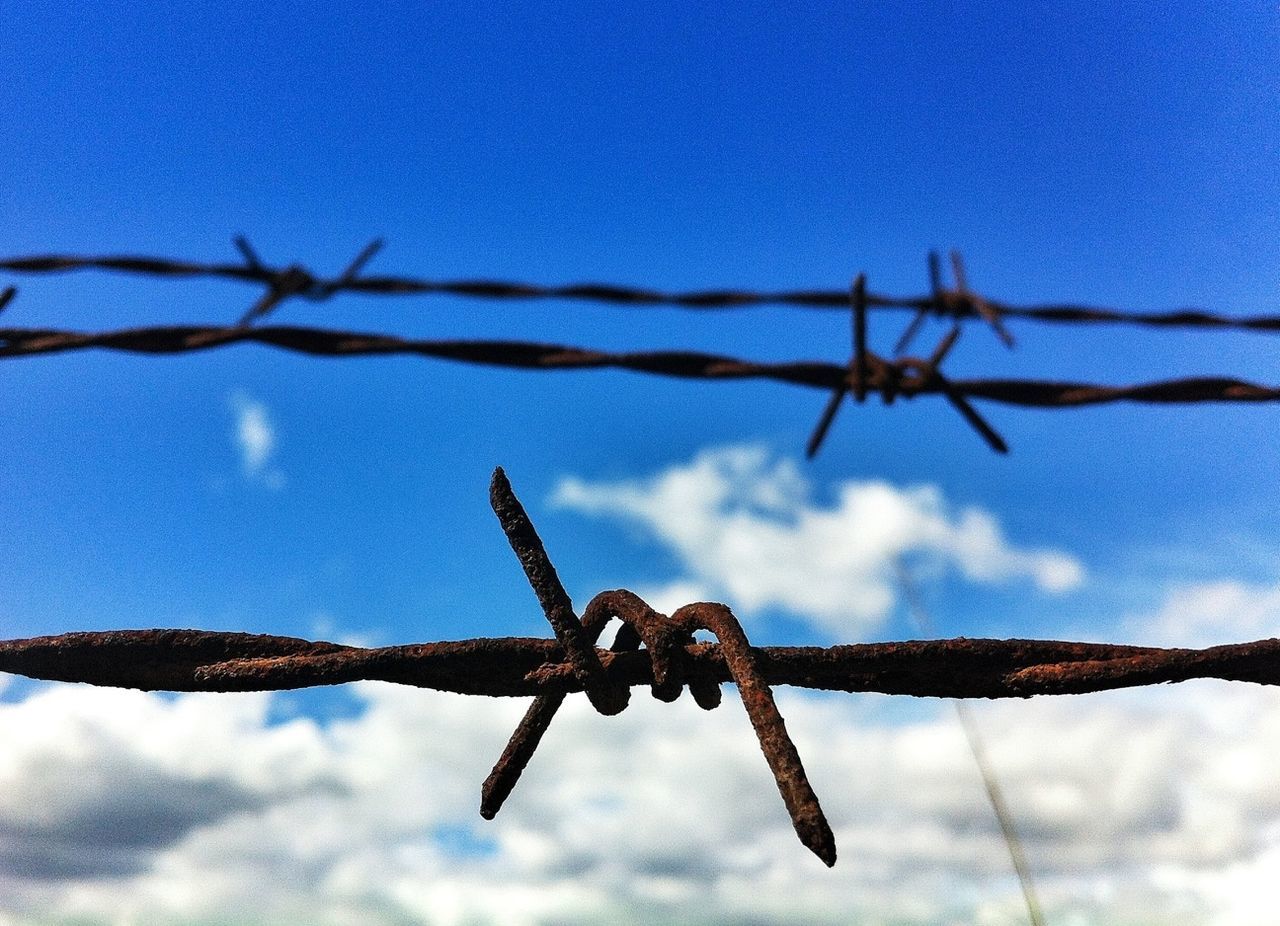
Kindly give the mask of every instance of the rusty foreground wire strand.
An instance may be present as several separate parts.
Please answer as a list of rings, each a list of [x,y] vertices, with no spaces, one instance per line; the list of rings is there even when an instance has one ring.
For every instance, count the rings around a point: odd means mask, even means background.
[[[818,289],[764,291],[730,288],[669,292],[643,287],[598,283],[552,285],[489,279],[434,280],[403,276],[362,276],[361,270],[383,244],[378,238],[365,247],[338,277],[320,277],[298,264],[274,268],[262,262],[242,236],[233,239],[243,258],[243,263],[205,263],[150,256],[93,256],[50,254],[0,259],[0,269],[18,273],[54,273],[95,269],[170,278],[214,277],[266,286],[264,297],[244,315],[247,321],[265,314],[281,301],[295,296],[320,302],[342,292],[382,295],[415,295],[436,294],[499,300],[564,299],[636,307],[668,305],[691,309],[729,309],[768,305],[779,305],[844,310],[848,303],[847,291]],[[1127,324],[1159,328],[1235,329],[1249,331],[1280,331],[1280,315],[1233,316],[1196,309],[1146,313],[1072,304],[1017,306],[978,296],[969,290],[959,272],[954,290],[940,287],[936,268],[930,294],[902,298],[869,291],[866,298],[870,308],[913,311],[917,322],[926,314],[950,319],[981,318],[994,325],[1002,340],[1009,340],[999,323],[1000,318],[1022,318],[1046,322]],[[931,269],[937,262],[936,255],[930,255]],[[959,261],[953,253],[952,261],[959,269]]]
[[[626,589],[603,592],[589,603],[579,621],[534,529],[500,469],[490,487],[494,509],[554,630],[557,638],[488,638],[375,648],[365,648],[276,636],[190,630],[136,630],[76,633],[0,642],[0,671],[40,679],[149,690],[188,691],[274,691],[376,679],[462,694],[535,699],[482,788],[481,814],[491,819],[505,802],[566,695],[583,691],[601,714],[616,714],[626,707],[632,686],[647,685],[658,700],[675,701],[685,686],[704,710],[719,706],[721,683],[734,682],[801,841],[829,866],[835,863],[835,840],[773,699],[771,686],[953,698],[995,698],[1080,693],[1205,678],[1280,685],[1280,639],[1199,649],[1169,649],[1086,642],[961,639],[811,647],[753,647],[727,606],[715,603],[691,603],[664,617]],[[594,646],[603,627],[614,616],[624,621],[609,651]],[[716,635],[717,643],[697,642],[692,635],[704,629]]]

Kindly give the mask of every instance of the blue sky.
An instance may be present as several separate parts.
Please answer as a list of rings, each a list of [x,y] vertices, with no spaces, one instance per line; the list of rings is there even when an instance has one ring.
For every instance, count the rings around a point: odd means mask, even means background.
[[[204,12],[126,3],[67,12],[17,1],[0,11],[4,253],[135,253],[234,261],[231,235],[245,233],[265,260],[334,274],[373,236],[388,241],[370,270],[436,278],[487,276],[550,283],[596,280],[658,287],[840,288],[861,271],[881,293],[923,293],[929,249],[961,249],[976,289],[1010,303],[1069,301],[1155,311],[1191,306],[1250,315],[1277,310],[1280,18],[1273,4],[928,4],[920,8],[739,5],[730,10],[549,4],[222,5]],[[818,459],[802,457],[825,396],[773,383],[696,383],[617,372],[523,373],[404,358],[319,360],[248,346],[162,359],[88,352],[4,362],[0,374],[8,481],[0,499],[0,636],[120,627],[183,626],[389,642],[548,632],[486,503],[491,468],[505,466],[577,602],[616,585],[729,599],[760,644],[913,636],[884,557],[908,556],[944,634],[1215,642],[1280,633],[1280,540],[1272,498],[1277,412],[1263,405],[1033,411],[982,404],[1013,453],[996,457],[941,400],[843,409]],[[725,922],[747,922],[725,892],[742,871],[690,835],[677,877],[640,865],[628,801],[605,793],[585,819],[537,791],[509,829],[472,819],[472,793],[501,743],[510,709],[369,687],[286,699],[133,699],[118,710],[165,731],[199,716],[213,743],[195,770],[92,713],[105,694],[9,681],[0,707],[22,747],[1,773],[17,795],[45,761],[74,783],[86,752],[73,730],[98,729],[113,794],[165,773],[177,809],[232,788],[241,810],[182,815],[112,871],[21,862],[15,846],[35,833],[63,854],[93,850],[79,836],[58,844],[56,820],[97,819],[104,834],[134,831],[128,808],[53,802],[43,821],[0,807],[0,924],[73,918],[89,896],[107,922],[277,921],[235,892],[202,894],[180,874],[198,857],[248,892],[265,890],[245,860],[255,837],[338,781],[330,812],[368,835],[308,870],[297,847],[278,846],[279,907],[334,922],[513,922],[691,920],[695,887]],[[991,723],[1029,827],[1056,922],[1247,922],[1223,897],[1280,852],[1265,779],[1215,792],[1220,754],[1242,745],[1171,694],[1166,701],[1099,699],[993,708]],[[433,337],[525,339],[613,349],[702,349],[761,359],[847,359],[848,317],[780,307],[708,314],[563,303],[345,297],[280,307],[278,321]],[[942,819],[933,835],[875,863],[841,862],[856,899],[826,881],[807,896],[875,922],[1018,922],[1018,905],[980,795],[913,804],[859,765],[903,827]],[[1273,337],[1024,324],[1013,352],[973,325],[947,360],[948,373],[1123,383],[1208,373],[1277,383]],[[163,281],[87,274],[0,278],[21,288],[6,324],[98,330],[127,325],[235,322],[258,293],[236,283]],[[456,711],[487,738],[440,774],[461,796],[404,829],[371,824],[344,723],[368,737],[425,719]],[[1072,780],[1083,807],[1118,799],[1113,784],[1173,769],[1148,830],[1088,833],[1019,737],[1054,722],[1063,743],[1095,743],[1100,730],[1174,730],[1112,774]],[[902,755],[950,756],[957,745],[940,706],[791,696],[798,726]],[[572,719],[584,732],[537,759],[552,769],[620,763],[649,728],[686,759],[698,745],[650,710],[640,720]],[[623,841],[598,890],[570,877],[568,818],[579,833]],[[267,766],[290,748],[303,749],[295,792],[218,761],[237,739]],[[1212,855],[1191,822],[1217,799],[1241,815],[1238,852]],[[780,838],[763,894],[785,899],[816,877]],[[685,813],[710,832],[723,805],[776,803],[769,780]],[[854,768],[815,738],[800,753],[829,766],[828,791]],[[871,346],[888,352],[907,316],[874,313]],[[850,809],[836,836],[867,851],[880,843]],[[494,877],[513,886],[509,907],[487,907],[473,896]],[[1271,702],[1207,686],[1250,719]],[[408,771],[445,758],[398,752],[385,766]],[[915,907],[890,888],[920,870]],[[1198,759],[1169,756],[1170,742],[1204,741]],[[743,852],[786,833],[770,817]],[[760,917],[788,922],[786,906],[769,901]],[[594,739],[613,722],[615,756]]]

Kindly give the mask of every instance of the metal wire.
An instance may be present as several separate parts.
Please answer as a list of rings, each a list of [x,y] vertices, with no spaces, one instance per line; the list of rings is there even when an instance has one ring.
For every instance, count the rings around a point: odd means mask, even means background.
[[[39,679],[158,691],[278,691],[371,679],[469,695],[523,697],[584,691],[554,639],[506,637],[365,648],[268,635],[169,629],[81,632],[0,642],[0,671]],[[1271,639],[1199,649],[1166,649],[1117,644],[1039,640],[960,638],[815,647],[755,647],[762,675],[771,684],[835,691],[950,698],[1006,698],[1087,693],[1206,678],[1280,686],[1280,639]],[[637,687],[655,682],[648,651],[614,653],[595,649],[610,685]],[[686,680],[733,681],[719,643],[696,643],[679,649]]]
[[[360,276],[360,270],[381,246],[380,239],[370,243],[337,278],[320,278],[301,266],[271,267],[260,261],[242,236],[235,240],[246,260],[241,264],[195,262],[148,256],[88,256],[53,254],[0,259],[0,270],[29,274],[97,270],[175,278],[212,277],[264,285],[274,297],[270,305],[249,310],[248,317],[259,317],[290,295],[321,301],[343,291],[380,295],[418,295],[433,294],[503,300],[559,299],[635,307],[670,305],[688,309],[717,310],[776,305],[829,309],[847,309],[848,291],[817,289],[763,291],[731,288],[671,292],[650,288],[604,283],[553,285],[490,279],[435,280],[403,276]],[[984,318],[998,326],[1001,318],[1019,318],[1045,322],[1123,324],[1157,328],[1230,329],[1249,331],[1280,331],[1280,315],[1235,316],[1194,308],[1155,313],[1146,313],[1074,304],[1013,305],[973,294],[960,278],[954,291],[936,287],[928,295],[907,297],[867,292],[867,306],[877,309],[906,310],[951,319]]]
[[[293,296],[320,301],[346,291],[384,294],[441,293],[489,298],[570,298],[626,305],[672,304],[692,308],[725,308],[774,303],[844,308],[846,295],[813,290],[765,293],[737,290],[704,290],[677,294],[597,283],[555,287],[487,280],[433,281],[401,277],[364,277],[361,271],[383,245],[377,238],[359,252],[337,278],[319,278],[302,266],[268,267],[243,235],[234,239],[243,264],[205,264],[150,257],[49,255],[1,260],[0,268],[29,274],[101,269],[164,277],[221,277],[267,287],[234,326],[162,326],[97,333],[17,328],[0,329],[0,358],[95,348],[141,353],[179,353],[251,341],[308,354],[330,356],[407,353],[474,363],[541,369],[614,367],[671,376],[710,379],[768,378],[832,391],[805,450],[810,458],[818,452],[846,392],[859,404],[873,390],[889,405],[898,395],[941,394],[993,451],[1008,453],[1008,443],[968,400],[976,397],[1026,406],[1059,407],[1117,402],[1180,403],[1215,401],[1275,401],[1280,389],[1224,377],[1199,377],[1120,387],[1045,381],[995,380],[951,381],[939,367],[960,334],[960,321],[980,317],[1010,348],[1015,342],[1003,323],[1006,316],[1065,321],[1129,321],[1145,325],[1260,329],[1280,328],[1280,318],[1233,319],[1194,311],[1149,316],[1076,306],[1014,308],[987,299],[971,290],[961,255],[951,252],[954,288],[944,287],[939,255],[929,254],[930,293],[927,297],[899,298],[870,293],[861,274],[848,298],[854,323],[854,350],[846,370],[818,362],[759,363],[697,352],[661,351],[616,353],[527,342],[472,340],[417,340],[384,335],[291,326],[252,327]],[[882,358],[866,349],[867,310],[872,307],[911,309],[916,313],[899,340],[894,354],[902,354],[929,315],[952,319],[953,327],[927,360],[911,357]],[[14,294],[12,286],[0,293],[0,311]]]
[[[846,389],[856,397],[877,391],[887,405],[899,396],[942,395],[994,451],[1007,453],[1007,443],[971,404],[973,398],[1027,407],[1064,408],[1128,401],[1151,404],[1186,404],[1210,402],[1272,402],[1280,400],[1280,388],[1227,377],[1195,377],[1120,386],[1085,383],[981,378],[953,380],[942,375],[938,367],[960,331],[955,327],[927,360],[909,357],[887,360],[863,349],[847,367],[820,361],[758,362],[693,351],[638,351],[621,353],[521,341],[408,339],[392,335],[292,326],[157,326],[93,333],[48,329],[0,328],[0,359],[68,352],[96,348],[139,354],[180,354],[251,342],[314,356],[414,355],[481,365],[542,370],[575,370],[613,368],[686,379],[719,380],[763,379],[827,390],[832,396],[808,445],[809,456],[815,454]]]
[[[386,355],[411,355],[498,367],[575,370],[614,368],[678,378],[716,380],[764,379],[830,391],[848,382],[848,367],[823,361],[759,362],[695,351],[645,351],[615,352],[525,341],[412,339],[393,335],[297,326],[265,326],[259,327],[186,325],[143,327],[94,333],[52,329],[0,328],[0,359],[69,352],[94,348],[137,354],[176,354],[208,350],[243,343],[255,343],[304,354],[335,357]],[[1184,378],[1118,386],[1062,381],[985,378],[947,380],[950,387],[964,397],[1027,407],[1077,407],[1127,401],[1152,404],[1183,404],[1213,402],[1272,402],[1280,400],[1280,388],[1226,376]],[[917,358],[884,359],[867,352],[872,368],[864,387],[870,391],[910,397],[944,393],[947,387],[923,374],[930,364]]]
[[[655,613],[635,594],[622,589],[597,595],[579,621],[533,528],[500,469],[491,486],[492,504],[558,639],[489,638],[369,648],[275,636],[191,630],[135,630],[75,633],[0,642],[0,670],[32,678],[151,690],[188,691],[274,691],[371,679],[473,695],[536,698],[482,789],[481,814],[490,819],[506,800],[565,695],[584,690],[601,714],[624,710],[632,687],[646,684],[661,701],[674,700],[686,684],[705,710],[719,705],[718,684],[735,683],[800,839],[828,866],[836,861],[835,841],[771,694],[771,686],[956,698],[993,698],[1078,693],[1206,678],[1280,685],[1280,639],[1193,650],[1058,641],[961,639],[813,647],[753,647],[725,604],[688,604],[668,617]],[[625,622],[609,652],[593,646],[602,628],[614,616]],[[718,637],[717,643],[693,643],[692,632],[706,628]]]

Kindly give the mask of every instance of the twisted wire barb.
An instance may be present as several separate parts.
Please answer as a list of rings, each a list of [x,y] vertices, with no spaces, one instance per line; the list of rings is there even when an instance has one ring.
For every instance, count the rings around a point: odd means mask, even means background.
[[[1008,445],[940,370],[941,364],[960,336],[960,324],[956,322],[926,361],[903,356],[890,363],[871,353],[866,347],[866,275],[861,273],[854,281],[850,295],[853,314],[853,349],[845,381],[837,385],[826,405],[806,447],[806,456],[811,459],[817,454],[846,392],[859,404],[865,401],[869,386],[878,388],[886,405],[891,404],[899,393],[911,396],[925,389],[941,393],[993,450],[1002,454],[1008,453]],[[997,334],[1005,330],[997,324]]]
[[[265,265],[240,236],[234,240],[244,259],[244,263],[204,263],[149,256],[85,256],[61,254],[37,255],[0,259],[0,269],[18,273],[43,274],[96,269],[168,278],[213,277],[262,285],[278,296],[262,311],[258,305],[245,314],[246,323],[270,310],[282,300],[294,295],[320,301],[344,291],[380,295],[417,295],[436,294],[499,300],[563,299],[635,307],[668,305],[689,309],[717,310],[776,305],[842,310],[848,306],[847,291],[812,289],[765,291],[730,288],[669,292],[649,288],[603,283],[550,285],[489,279],[436,280],[395,275],[365,276],[359,272],[382,244],[376,239],[337,277],[323,278],[296,264],[278,268]],[[976,295],[966,289],[960,264],[956,290],[945,290],[938,279],[927,296],[900,297],[868,292],[867,303],[870,308],[914,311],[913,328],[930,315],[951,319],[982,318],[993,324],[1002,340],[1011,340],[999,320],[1019,317],[1043,322],[1125,324],[1156,328],[1231,329],[1247,331],[1280,331],[1280,315],[1234,316],[1192,308],[1156,313],[1144,313],[1075,304],[1014,305]]]
[[[652,654],[653,694],[662,701],[679,697],[682,681],[679,661],[672,658],[678,646],[692,644],[695,630],[708,630],[717,636],[727,664],[801,842],[830,867],[837,860],[834,836],[809,783],[801,761],[742,628],[726,605],[710,603],[686,605],[668,617],[656,613],[636,595],[622,590],[597,596],[588,606],[581,624],[573,614],[571,603],[530,521],[500,467],[493,475],[490,492],[492,506],[561,645],[593,705],[602,714],[618,713],[628,705],[629,689],[610,684],[592,645],[611,615],[619,617],[632,630],[613,646],[615,651],[634,651],[642,641]],[[492,819],[515,784],[562,701],[542,695],[532,704],[482,788],[481,815]],[[705,709],[715,709],[721,700],[703,685],[694,690],[697,702]]]
[[[1202,678],[1280,685],[1280,640],[1274,639],[1195,650],[1060,641],[955,639],[814,647],[753,647],[726,605],[711,603],[688,604],[665,618],[626,589],[602,593],[589,604],[580,623],[505,475],[497,471],[490,491],[494,508],[546,612],[566,608],[552,622],[558,639],[490,638],[370,648],[276,636],[190,630],[135,630],[77,633],[0,642],[0,671],[41,679],[150,690],[189,691],[274,691],[371,679],[473,695],[536,698],[482,789],[481,814],[488,818],[499,812],[565,696],[583,690],[601,713],[615,713],[625,707],[630,687],[647,684],[659,700],[674,701],[687,684],[698,704],[708,710],[719,705],[719,684],[735,682],[800,840],[829,866],[835,862],[835,842],[772,696],[771,686],[953,698],[994,698],[1089,692]],[[612,616],[625,621],[610,651],[594,647],[600,631]],[[709,628],[719,642],[695,642],[692,633]]]

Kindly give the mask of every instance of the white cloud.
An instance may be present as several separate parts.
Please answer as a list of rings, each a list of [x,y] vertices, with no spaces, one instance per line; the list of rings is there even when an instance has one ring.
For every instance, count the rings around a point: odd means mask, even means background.
[[[1171,589],[1159,609],[1153,614],[1129,618],[1125,623],[1141,640],[1155,645],[1201,647],[1280,636],[1280,584],[1250,584],[1231,579],[1210,582],[1182,584]]]
[[[273,463],[277,440],[276,433],[267,406],[243,392],[237,392],[230,398],[230,404],[235,420],[234,438],[240,455],[242,472],[247,479],[260,482],[272,490],[284,487],[285,475]]]
[[[678,580],[724,598],[746,615],[771,607],[780,607],[841,637],[858,636],[884,619],[896,599],[893,558],[910,554],[955,567],[971,581],[989,583],[1028,578],[1044,592],[1063,592],[1079,586],[1085,573],[1080,561],[1060,551],[1016,548],[1006,540],[994,516],[975,507],[953,511],[935,486],[898,488],[884,481],[848,481],[837,486],[833,507],[817,506],[810,498],[810,487],[792,460],[771,461],[764,448],[732,447],[705,451],[688,464],[672,467],[648,479],[595,484],[573,476],[561,480],[554,494],[555,504],[589,514],[625,517],[642,526],[674,551],[691,577]]]
[[[944,711],[903,725],[878,721],[867,700],[782,694],[782,708],[835,830],[842,858],[830,872],[797,843],[740,706],[731,695],[715,713],[638,696],[620,717],[600,718],[579,698],[570,698],[514,795],[493,824],[477,817],[478,786],[525,705],[362,683],[363,713],[323,725],[305,719],[273,724],[267,695],[157,695],[50,685],[0,713],[0,922],[168,923],[501,924],[668,922],[1020,923],[1018,889],[960,732]],[[1125,693],[985,705],[982,714],[988,749],[1018,821],[1051,923],[1259,924],[1273,922],[1272,873],[1280,848],[1280,801],[1271,760],[1280,746],[1280,692],[1205,682],[1139,699]],[[1246,702],[1209,720],[1204,703]]]

